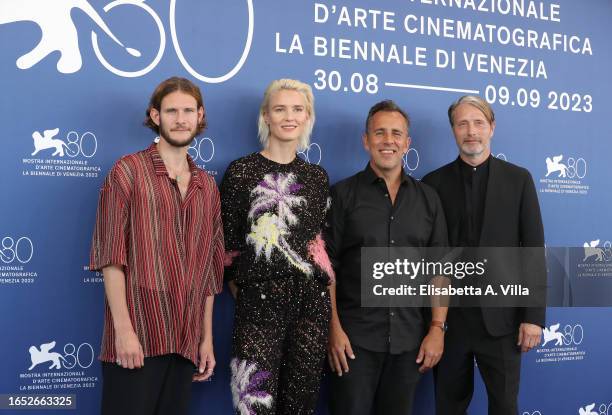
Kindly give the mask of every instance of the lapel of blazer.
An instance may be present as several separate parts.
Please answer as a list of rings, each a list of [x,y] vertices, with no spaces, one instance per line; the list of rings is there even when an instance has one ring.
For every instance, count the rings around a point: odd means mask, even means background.
[[[488,177],[481,233],[479,241],[479,246],[489,246],[491,243],[491,232],[495,230],[495,221],[500,219],[496,216],[496,212],[500,212],[504,210],[499,205],[499,201],[502,200],[501,193],[503,190],[501,184],[500,172],[501,162],[491,154],[489,162],[489,177]]]

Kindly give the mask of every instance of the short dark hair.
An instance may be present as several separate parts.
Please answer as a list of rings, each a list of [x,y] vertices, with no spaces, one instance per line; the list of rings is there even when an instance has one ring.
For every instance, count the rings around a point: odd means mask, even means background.
[[[177,77],[171,77],[160,83],[155,89],[150,99],[146,112],[145,118],[143,125],[149,128],[159,135],[159,126],[150,118],[150,112],[152,109],[161,110],[161,103],[164,97],[176,91],[180,91],[192,96],[197,101],[197,108],[204,107],[202,95],[199,87],[189,80],[185,78]],[[206,114],[204,111],[204,117],[197,127],[196,134],[200,133],[207,127]]]
[[[410,126],[410,121],[409,117],[405,111],[400,107],[392,100],[384,100],[377,103],[370,108],[366,121],[365,126],[365,133],[367,134],[371,118],[377,113],[381,111],[390,112],[397,112],[402,115],[406,122],[408,129]]]

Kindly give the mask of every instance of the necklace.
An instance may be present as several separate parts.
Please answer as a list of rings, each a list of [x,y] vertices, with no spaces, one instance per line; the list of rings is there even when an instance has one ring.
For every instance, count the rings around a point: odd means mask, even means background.
[[[175,179],[177,183],[180,183],[181,179],[181,174],[176,173],[175,175]],[[184,171],[186,167],[189,172],[189,168],[187,163],[185,161],[184,167],[180,170]]]
[[[168,164],[164,161],[169,178],[170,177],[171,179],[173,174],[175,176],[174,179],[179,184],[181,180],[181,176],[185,173],[177,173],[171,172],[171,169],[169,169]],[[183,164],[183,166],[178,170],[184,172],[186,169],[189,174],[191,172],[190,171],[188,163],[186,159],[185,160]]]
[[[160,146],[158,142],[157,145],[159,155],[163,162],[169,177],[171,180],[173,175],[175,176],[174,179],[178,184],[181,180],[181,175],[185,173],[175,173],[173,169],[170,168],[170,164],[165,160],[161,152],[159,152]],[[177,170],[180,172],[186,172],[191,173],[186,154],[182,164],[182,166]]]

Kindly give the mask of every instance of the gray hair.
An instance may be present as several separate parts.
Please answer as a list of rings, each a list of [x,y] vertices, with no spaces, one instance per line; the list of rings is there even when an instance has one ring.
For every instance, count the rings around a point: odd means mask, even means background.
[[[462,104],[468,104],[473,106],[478,109],[483,113],[489,124],[493,124],[495,120],[495,116],[493,110],[487,101],[478,96],[472,95],[464,95],[452,104],[450,106],[448,110],[448,115],[451,126],[454,126],[454,112],[457,107]]]

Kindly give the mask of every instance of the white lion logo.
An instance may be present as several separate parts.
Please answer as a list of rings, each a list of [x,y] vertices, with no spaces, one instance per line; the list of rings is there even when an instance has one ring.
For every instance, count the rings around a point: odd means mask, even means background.
[[[556,340],[555,346],[563,345],[563,337],[562,333],[556,331],[560,328],[560,323],[556,323],[558,324],[551,325],[550,328],[544,328],[543,333],[544,341],[542,347],[552,340]]]
[[[32,135],[34,141],[34,145],[35,151],[30,155],[32,156],[36,155],[39,151],[51,148],[55,148],[55,152],[51,155],[54,156],[59,155],[60,157],[64,157],[64,147],[68,148],[64,141],[57,139],[52,138],[58,134],[60,128],[56,128],[52,130],[45,130],[42,136],[39,131],[35,131]]]
[[[557,156],[553,156],[551,160],[550,156],[546,158],[547,172],[545,177],[548,177],[551,173],[559,171],[559,177],[566,177],[567,166],[562,163],[563,155],[559,155]]]
[[[134,49],[127,48],[116,38],[95,9],[91,6],[87,0],[21,0],[17,1],[11,0],[0,0],[0,24],[11,23],[21,21],[31,21],[39,25],[42,32],[41,40],[35,48],[17,59],[16,64],[19,69],[29,69],[54,51],[60,51],[60,57],[57,63],[57,70],[62,73],[75,73],[82,67],[82,60],[78,43],[78,33],[71,16],[71,10],[78,7],[91,18],[108,36],[133,56],[140,56],[140,52]]]
[[[597,412],[593,411],[594,406],[597,404],[593,403],[589,405],[587,405],[583,408],[579,408],[579,415],[599,415]]]
[[[583,262],[589,258],[595,256],[595,261],[599,262],[603,261],[605,254],[604,250],[598,246],[601,240],[594,240],[589,243],[585,242],[583,246],[584,248],[585,256]]]
[[[62,355],[56,352],[49,352],[56,345],[56,341],[52,341],[52,342],[40,345],[40,351],[35,346],[31,346],[29,349],[30,356],[32,364],[28,369],[30,371],[36,366],[42,363],[49,362],[53,362],[49,369],[61,369],[61,361],[65,361]]]

